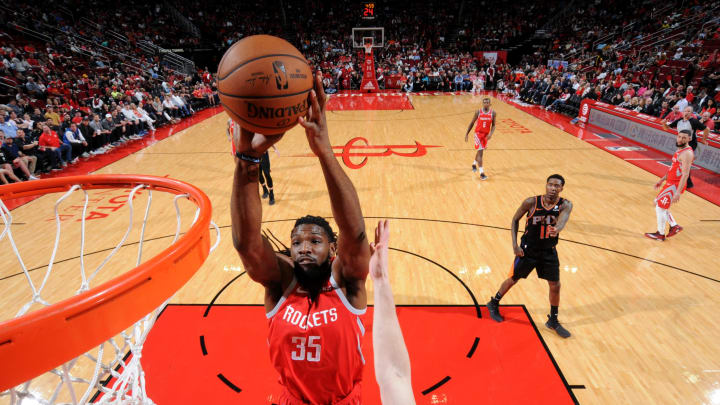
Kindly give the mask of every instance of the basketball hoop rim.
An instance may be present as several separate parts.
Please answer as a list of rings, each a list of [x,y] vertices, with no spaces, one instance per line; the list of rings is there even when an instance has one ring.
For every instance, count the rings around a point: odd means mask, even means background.
[[[5,365],[0,372],[0,392],[20,384],[60,365],[88,351],[124,330],[158,307],[188,281],[202,265],[210,251],[210,237],[209,233],[212,210],[210,201],[206,194],[193,185],[177,180],[146,175],[85,175],[10,184],[0,187],[0,200],[66,191],[78,183],[84,190],[95,189],[135,187],[142,184],[150,189],[175,194],[188,194],[190,200],[197,204],[199,211],[197,219],[190,229],[173,244],[155,256],[129,271],[87,291],[20,317],[11,319],[0,323],[0,364]]]

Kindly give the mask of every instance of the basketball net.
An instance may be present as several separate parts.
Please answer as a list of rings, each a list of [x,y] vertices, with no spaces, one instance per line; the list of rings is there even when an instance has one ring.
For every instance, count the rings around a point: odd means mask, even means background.
[[[10,404],[54,404],[58,403],[85,404],[89,402],[103,404],[153,404],[146,391],[145,375],[141,363],[143,345],[157,318],[169,301],[171,296],[159,306],[117,335],[111,337],[94,349],[82,354],[55,368],[1,393],[0,398],[9,397]],[[85,267],[85,257],[86,219],[88,207],[88,192],[80,185],[74,185],[55,202],[54,208],[56,229],[54,246],[42,281],[39,285],[33,282],[19,251],[12,233],[13,215],[2,200],[0,200],[0,215],[4,224],[0,240],[8,239],[32,294],[32,299],[24,304],[16,314],[16,319],[26,314],[33,304],[48,306],[53,305],[44,298],[47,281],[52,275],[61,236],[60,206],[70,195],[80,189],[84,194],[81,225],[79,268],[81,282],[74,295],[83,294],[94,286],[94,280],[126,242],[132,230],[134,213],[133,200],[140,190],[147,189],[148,195],[139,237],[135,266],[143,264],[143,248],[153,192],[146,184],[138,184],[129,191],[127,198],[129,213],[129,224],[123,236],[96,269],[89,273]],[[176,224],[171,246],[177,242],[182,229],[179,199],[189,199],[190,194],[179,194],[174,197]],[[217,238],[210,252],[218,246],[220,239],[219,229],[215,223],[210,221],[216,232]],[[21,365],[2,364],[3,374],[11,367],[16,368]],[[195,211],[191,226],[198,220],[200,209],[199,205]],[[94,188],[114,188],[103,186]]]
[[[372,50],[373,46],[371,43],[365,43],[363,45],[365,52],[366,55],[371,54],[372,54]]]

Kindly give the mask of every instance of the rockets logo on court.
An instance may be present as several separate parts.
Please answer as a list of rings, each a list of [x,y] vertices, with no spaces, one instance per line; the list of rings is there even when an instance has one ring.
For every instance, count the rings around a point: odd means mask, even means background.
[[[281,61],[274,61],[272,65],[275,74],[276,84],[278,90],[283,90],[288,89],[288,81],[286,69],[284,65]]]
[[[370,145],[367,139],[362,137],[351,138],[344,146],[333,146],[332,148],[337,151],[333,155],[341,157],[344,164],[351,169],[359,169],[366,165],[369,157],[387,157],[393,155],[404,157],[418,157],[425,156],[429,148],[437,148],[441,145],[423,145],[416,140],[414,144],[400,145]],[[359,157],[362,158],[358,163],[354,162],[351,158]],[[314,157],[314,153],[313,154],[297,155],[295,156]],[[359,142],[365,143],[356,145]]]

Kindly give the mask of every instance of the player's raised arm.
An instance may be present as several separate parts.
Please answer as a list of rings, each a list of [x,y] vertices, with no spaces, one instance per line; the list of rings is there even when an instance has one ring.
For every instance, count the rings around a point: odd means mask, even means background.
[[[511,238],[513,250],[516,256],[523,256],[524,254],[523,250],[518,246],[517,241],[517,236],[520,218],[528,213],[532,208],[535,203],[535,197],[531,197],[525,200],[524,200],[520,207],[516,211],[512,219],[511,226]]]
[[[374,296],[373,335],[375,374],[379,388],[383,405],[413,405],[415,402],[412,391],[410,358],[403,337],[397,316],[388,274],[388,260],[389,226],[388,221],[384,220],[378,223],[375,233],[375,241],[371,247],[373,252],[370,261],[370,274],[373,281]]]
[[[241,258],[244,267],[250,277],[255,281],[267,287],[279,285],[282,280],[277,258],[270,244],[261,234],[262,211],[258,185],[260,157],[273,143],[279,141],[280,135],[269,138],[255,134],[242,128],[239,135],[235,135],[235,144],[239,155],[236,162],[231,199],[231,214],[233,243]]]
[[[315,75],[315,88],[310,95],[310,107],[307,117],[299,120],[301,125],[305,128],[307,139],[312,150],[319,159],[330,197],[333,215],[339,228],[338,245],[338,258],[344,280],[363,280],[367,279],[370,249],[365,231],[365,226],[357,193],[352,183],[335,158],[329,139],[325,110],[326,97],[323,88],[320,75]]]
[[[466,143],[468,140],[468,136],[474,125],[478,117],[479,113],[480,112],[476,110],[474,115],[472,119],[466,132],[465,139]]]

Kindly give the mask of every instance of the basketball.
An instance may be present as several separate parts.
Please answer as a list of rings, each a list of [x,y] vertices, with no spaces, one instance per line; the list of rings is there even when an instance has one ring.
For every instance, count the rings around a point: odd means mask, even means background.
[[[218,66],[218,91],[221,104],[232,119],[248,130],[267,135],[281,134],[296,125],[300,116],[304,115],[308,107],[307,95],[313,87],[312,72],[304,56],[290,43],[278,37],[267,35],[255,35],[244,38],[233,45],[226,51]]]

